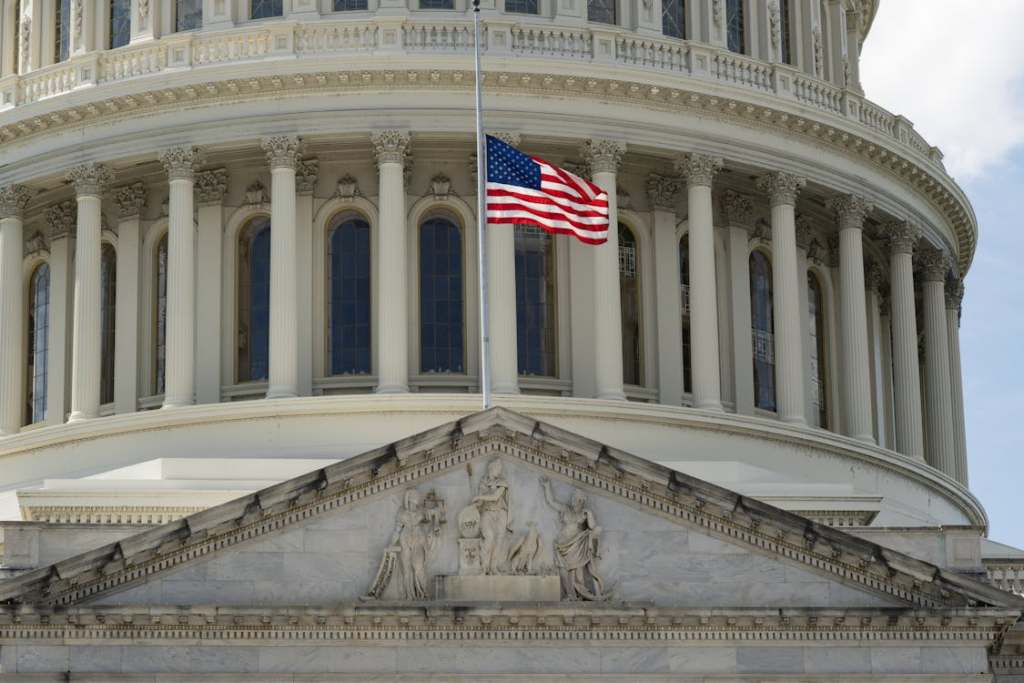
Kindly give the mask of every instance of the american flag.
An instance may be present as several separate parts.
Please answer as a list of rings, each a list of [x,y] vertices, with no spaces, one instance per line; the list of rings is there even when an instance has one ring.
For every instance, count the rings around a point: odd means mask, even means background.
[[[495,137],[487,135],[486,140],[487,151],[486,214],[488,224],[526,224],[539,226],[548,232],[574,235],[587,244],[602,244],[606,242],[609,228],[608,194],[592,183],[540,159],[523,154]]]

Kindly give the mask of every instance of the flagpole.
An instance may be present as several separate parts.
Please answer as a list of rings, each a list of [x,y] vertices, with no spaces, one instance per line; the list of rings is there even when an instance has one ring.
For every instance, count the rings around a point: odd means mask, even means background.
[[[486,151],[483,127],[482,87],[480,40],[480,0],[473,0],[474,16],[476,121],[477,150],[478,242],[480,293],[480,322],[481,338],[480,379],[484,410],[491,408],[489,317],[488,285],[486,265],[487,252],[486,247]]]

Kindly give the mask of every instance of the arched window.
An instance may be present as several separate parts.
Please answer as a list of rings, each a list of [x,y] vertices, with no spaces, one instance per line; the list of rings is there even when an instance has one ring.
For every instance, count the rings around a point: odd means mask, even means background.
[[[114,398],[115,334],[116,299],[116,252],[112,245],[104,243],[101,250],[101,371],[100,400],[101,404],[113,402]]]
[[[526,376],[557,376],[556,324],[556,274],[555,243],[552,235],[535,226],[525,225],[514,225],[518,374]]]
[[[334,0],[333,5],[333,11],[351,11],[368,10],[368,0]]]
[[[642,360],[639,273],[639,262],[636,236],[626,224],[618,223],[620,289],[621,323],[623,358],[623,383],[629,385],[643,385]]]
[[[54,16],[54,62],[61,62],[67,60],[69,56],[70,44],[70,34],[71,0],[57,0]]]
[[[269,359],[270,262],[271,223],[268,216],[258,216],[249,220],[240,231],[238,247],[238,313],[237,336],[237,382],[259,381],[268,379]]]
[[[616,10],[616,0],[588,0],[587,5],[588,14],[587,15],[588,21],[615,25],[617,23]]]
[[[776,411],[774,365],[773,307],[772,292],[772,268],[767,256],[763,252],[756,250],[750,254],[749,267],[751,306],[754,391],[755,407],[770,411]]]
[[[689,234],[683,234],[679,246],[680,305],[682,322],[682,345],[684,388],[684,393],[692,393],[692,359],[689,278]]]
[[[202,27],[203,20],[202,9],[202,0],[175,0],[175,30],[178,32],[194,30]]]
[[[809,347],[811,355],[810,366],[814,426],[825,428],[829,428],[827,393],[828,381],[825,348],[825,336],[824,323],[825,313],[821,282],[813,272],[807,271],[808,287],[809,327],[810,340]]]
[[[537,15],[539,13],[538,0],[505,0],[505,11],[511,13],[517,13]]]
[[[279,17],[283,15],[283,0],[251,0],[251,19],[262,19],[266,18]]]
[[[745,11],[744,4],[746,0],[726,0],[726,12],[727,46],[729,50],[738,53],[744,53],[746,44],[745,39]]]
[[[27,365],[28,387],[27,398],[29,423],[36,423],[45,420],[47,416],[48,348],[50,281],[50,264],[43,263],[36,267],[30,278],[28,313],[28,350]]]
[[[420,298],[420,369],[422,373],[465,373],[463,262],[463,231],[446,213],[429,217],[421,223],[419,230]]]
[[[330,375],[370,374],[371,370],[371,239],[369,224],[362,215],[354,212],[343,212],[333,217],[328,227],[327,242],[328,246],[327,281],[327,366]]]
[[[779,8],[780,16],[780,55],[781,61],[787,64],[792,64],[791,32],[792,30],[790,4],[790,0],[780,0]]]
[[[109,43],[111,49],[127,45],[129,44],[131,35],[131,0],[110,0],[109,33]]]
[[[154,292],[155,296],[154,307],[154,381],[153,392],[155,396],[165,392],[166,363],[167,278],[168,274],[168,233],[165,232],[157,243],[154,268],[155,282]]]
[[[664,35],[681,39],[686,39],[685,4],[685,0],[663,0],[662,5],[662,31]]]

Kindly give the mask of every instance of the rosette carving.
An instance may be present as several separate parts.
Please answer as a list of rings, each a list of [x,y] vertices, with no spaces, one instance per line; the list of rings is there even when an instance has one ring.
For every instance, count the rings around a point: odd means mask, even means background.
[[[623,141],[602,139],[592,139],[583,144],[581,152],[589,167],[591,174],[595,174],[604,172],[611,173],[617,173],[619,163],[626,150],[626,145]]]
[[[894,254],[903,253],[913,253],[914,247],[920,239],[922,235],[922,231],[917,226],[905,221],[898,221],[889,223],[882,227],[881,231],[889,241],[890,249]]]
[[[806,184],[806,179],[797,175],[784,172],[773,172],[761,176],[757,182],[757,187],[768,196],[771,205],[786,204],[795,204],[797,196]]]
[[[27,205],[31,198],[32,194],[31,190],[23,185],[14,184],[0,187],[0,219],[9,218],[22,218]]]
[[[284,168],[295,169],[304,150],[304,142],[296,135],[281,135],[261,139],[261,146],[266,152],[268,163],[271,169]]]
[[[652,207],[656,210],[662,210],[671,212],[675,211],[677,205],[679,193],[679,182],[674,178],[652,174],[648,178],[647,186],[648,196]]]
[[[195,191],[198,202],[202,204],[223,204],[228,188],[228,182],[229,176],[227,170],[223,168],[199,172],[195,177]]]
[[[753,204],[752,199],[748,196],[740,194],[732,190],[727,190],[722,196],[720,202],[722,213],[728,226],[749,229],[752,221],[753,213]]]
[[[377,164],[392,163],[405,164],[408,156],[411,151],[411,137],[409,133],[404,131],[390,131],[376,131],[371,133],[371,140],[374,146],[374,153]]]
[[[711,186],[714,178],[723,165],[723,159],[712,155],[696,153],[679,156],[675,162],[675,169],[682,175],[688,186]]]
[[[69,200],[52,207],[47,211],[46,220],[49,227],[51,241],[67,237],[73,237],[76,231],[77,215],[77,206],[75,202]]]
[[[205,161],[205,153],[198,148],[190,147],[178,147],[164,150],[158,153],[158,158],[164,165],[170,180],[193,180],[195,176]]]
[[[921,251],[919,258],[920,268],[924,282],[937,281],[945,282],[947,276],[951,267],[952,261],[948,253],[940,249],[927,249]]]
[[[144,185],[141,183],[136,183],[132,185],[120,188],[115,193],[115,201],[118,211],[118,215],[119,219],[127,219],[139,217],[146,205],[147,195]]]
[[[856,228],[861,229],[865,218],[873,209],[873,205],[865,199],[855,195],[833,197],[826,202],[826,206],[835,213],[838,219],[840,228]]]
[[[67,172],[66,179],[74,184],[78,196],[100,196],[107,185],[112,179],[113,175],[109,167],[100,163],[88,163],[73,168]]]

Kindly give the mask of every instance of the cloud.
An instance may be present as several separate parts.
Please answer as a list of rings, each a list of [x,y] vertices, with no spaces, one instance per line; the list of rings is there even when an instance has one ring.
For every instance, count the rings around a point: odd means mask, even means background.
[[[1024,3],[1019,0],[976,0],[967,10],[962,0],[897,0],[883,3],[863,49],[861,60],[861,79],[867,96],[878,105],[910,119],[929,142],[942,148],[948,172],[962,180],[978,177],[999,166],[1015,148],[1024,146],[1024,43],[1019,32],[1024,22]]]

